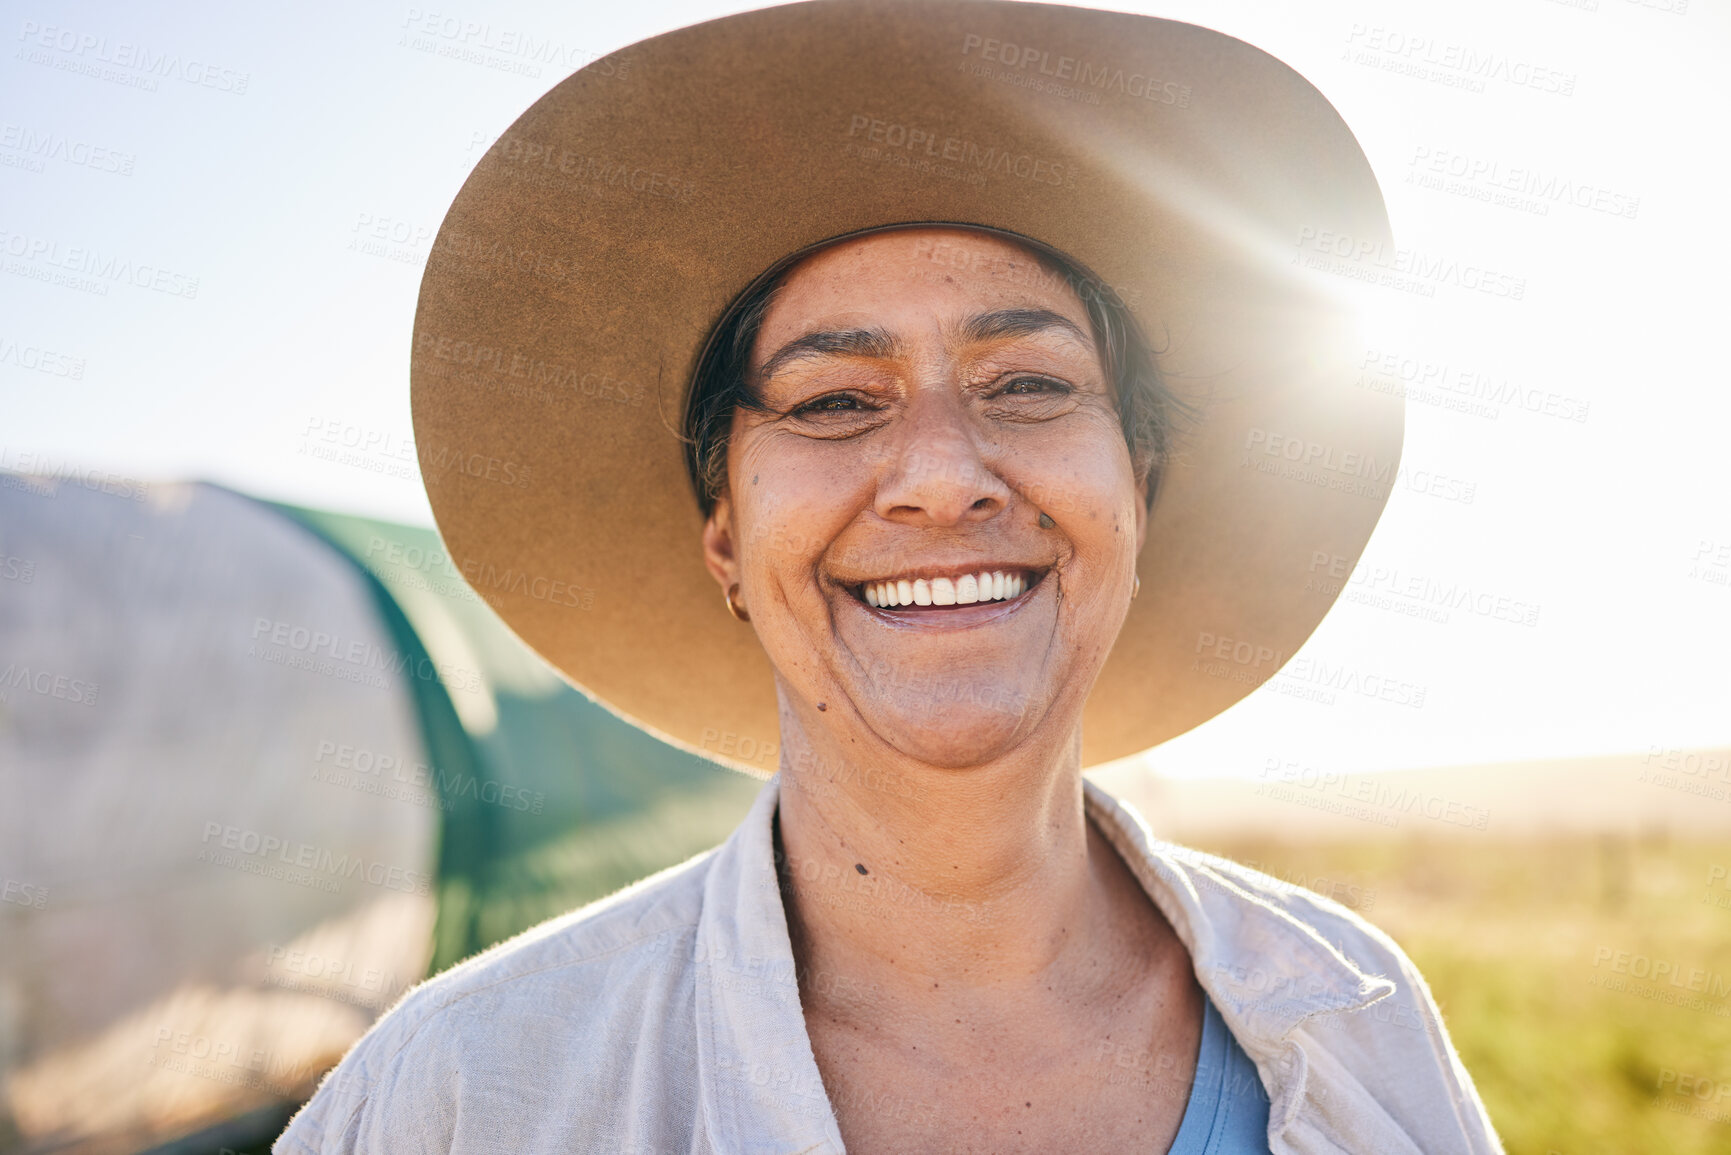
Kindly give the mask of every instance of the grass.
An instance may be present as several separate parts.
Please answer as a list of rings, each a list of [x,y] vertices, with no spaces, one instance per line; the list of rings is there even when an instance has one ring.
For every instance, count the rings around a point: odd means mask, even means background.
[[[1401,943],[1430,982],[1452,1037],[1511,1155],[1701,1155],[1731,1151],[1731,894],[1724,880],[1731,863],[1731,840],[1680,841],[1658,834],[1640,838],[1597,836],[1522,842],[1479,839],[1298,844],[1239,838],[1200,846],[1331,895],[1360,911]],[[1671,963],[1677,976],[1638,977],[1655,963]]]

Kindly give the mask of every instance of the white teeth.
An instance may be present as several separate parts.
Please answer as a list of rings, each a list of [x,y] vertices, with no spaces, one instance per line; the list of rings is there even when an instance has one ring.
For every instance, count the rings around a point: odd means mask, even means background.
[[[865,583],[862,588],[863,597],[870,606],[881,608],[913,605],[926,606],[962,605],[1017,598],[1028,588],[1029,580],[1022,572],[983,571],[977,574],[964,574],[957,578],[899,579]]]

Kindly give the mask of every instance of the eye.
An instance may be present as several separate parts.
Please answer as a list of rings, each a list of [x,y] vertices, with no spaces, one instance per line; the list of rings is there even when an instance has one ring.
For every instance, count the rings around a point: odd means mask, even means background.
[[[1060,417],[1074,410],[1078,400],[1078,388],[1061,378],[1025,373],[1007,374],[984,393],[982,412],[993,419],[1010,422],[1038,422]]]
[[[792,411],[795,415],[800,415],[831,412],[855,412],[866,411],[867,407],[861,398],[853,394],[837,393],[819,397],[798,406]]]
[[[885,421],[884,406],[879,400],[855,391],[837,391],[821,395],[796,405],[783,415],[792,429],[805,436],[827,439],[848,439],[879,427]]]
[[[1072,392],[1072,388],[1066,383],[1051,378],[1022,376],[1011,379],[998,391],[998,395],[1022,395],[1046,393],[1066,394]]]

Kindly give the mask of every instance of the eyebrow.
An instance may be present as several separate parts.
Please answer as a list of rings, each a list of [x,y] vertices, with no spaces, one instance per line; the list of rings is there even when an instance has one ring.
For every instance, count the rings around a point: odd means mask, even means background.
[[[786,364],[796,360],[826,356],[853,356],[884,359],[895,356],[900,350],[900,343],[890,334],[881,328],[817,331],[804,334],[786,343],[765,361],[759,372],[759,379],[767,380]]]
[[[901,351],[901,343],[891,334],[880,328],[814,331],[797,337],[778,348],[764,363],[759,372],[759,380],[767,380],[788,363],[798,360],[828,356],[849,356],[882,359],[894,357]],[[1056,330],[1086,345],[1092,345],[1091,338],[1071,320],[1051,310],[1040,308],[1009,308],[976,315],[968,319],[959,329],[960,337],[971,343],[981,343]]]
[[[965,322],[960,331],[962,336],[970,342],[981,342],[1028,335],[1048,330],[1056,329],[1091,347],[1092,341],[1073,321],[1051,310],[1040,308],[1010,308],[977,315]]]

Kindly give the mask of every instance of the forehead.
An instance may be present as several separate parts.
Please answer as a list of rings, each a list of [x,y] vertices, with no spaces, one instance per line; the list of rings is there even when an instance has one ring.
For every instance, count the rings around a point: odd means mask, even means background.
[[[1072,319],[1086,332],[1089,318],[1079,296],[1064,275],[1045,266],[1027,249],[1007,238],[961,227],[893,229],[841,242],[807,256],[789,270],[763,323],[764,335],[819,324],[899,328],[922,319],[939,322],[991,309],[1010,307],[1046,308]]]

